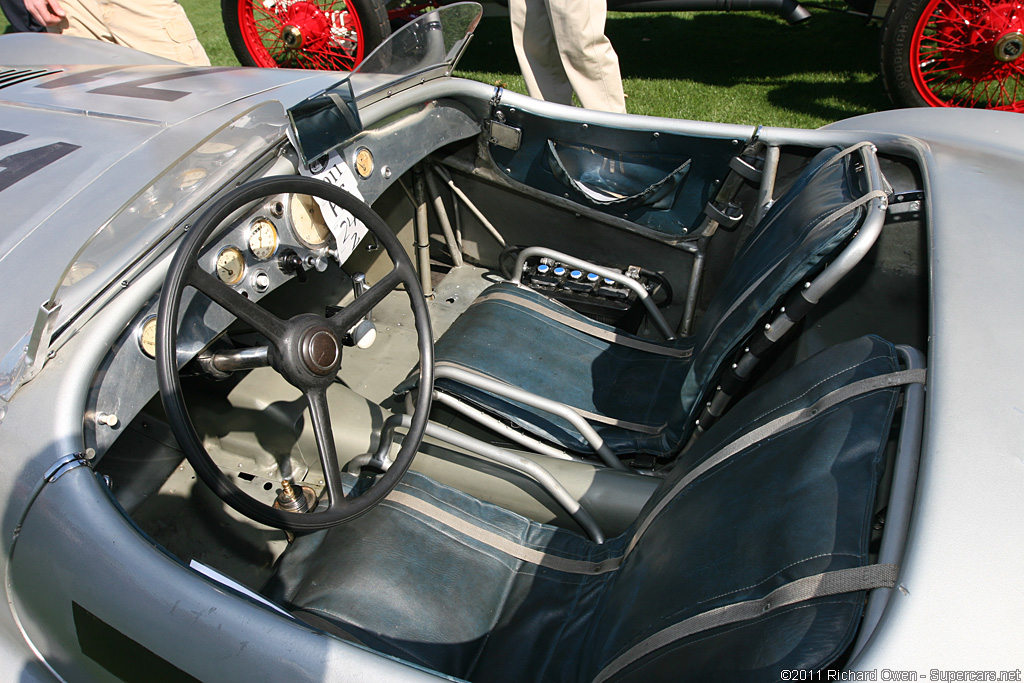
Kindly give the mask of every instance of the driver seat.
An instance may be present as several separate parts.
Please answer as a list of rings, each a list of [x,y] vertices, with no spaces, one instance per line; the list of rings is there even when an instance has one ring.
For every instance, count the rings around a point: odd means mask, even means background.
[[[569,530],[535,522],[410,471],[384,502],[352,522],[297,539],[280,562],[269,594],[307,623],[375,650],[448,675],[476,681],[705,680],[777,680],[781,669],[821,670],[843,656],[856,633],[867,589],[894,586],[896,566],[870,563],[868,548],[875,498],[902,383],[923,382],[923,371],[900,371],[895,347],[879,338],[865,337],[825,350],[747,396],[680,459],[631,527],[600,546]]]

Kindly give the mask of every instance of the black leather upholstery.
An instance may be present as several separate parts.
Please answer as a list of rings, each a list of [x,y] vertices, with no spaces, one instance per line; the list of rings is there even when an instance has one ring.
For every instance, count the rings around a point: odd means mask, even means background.
[[[279,564],[273,597],[370,647],[453,676],[481,681],[590,681],[624,652],[670,625],[721,606],[759,598],[792,581],[823,572],[866,565],[873,506],[899,390],[887,387],[845,399],[830,408],[805,412],[806,420],[750,445],[683,485],[702,463],[746,435],[862,379],[898,370],[895,348],[880,339],[866,337],[823,351],[745,398],[682,456],[629,531],[599,546],[570,531],[538,524],[410,471],[389,499],[352,523],[298,539]],[[714,628],[668,644],[626,665],[614,679],[644,681],[668,680],[775,681],[783,669],[819,670],[840,656],[853,639],[865,593],[849,592],[800,602],[736,624]]]
[[[723,366],[773,309],[851,237],[867,212],[862,205],[833,220],[829,219],[865,193],[856,154],[844,154],[832,147],[817,155],[787,193],[776,202],[742,245],[692,337],[660,345],[665,350],[689,353],[668,355],[609,341],[560,321],[570,318],[609,334],[629,335],[588,320],[534,290],[502,282],[487,289],[436,343],[436,362],[472,370],[582,411],[614,453],[672,455],[687,442],[699,412]],[[567,449],[590,453],[591,449],[573,426],[542,411],[451,380],[440,380],[436,385]]]

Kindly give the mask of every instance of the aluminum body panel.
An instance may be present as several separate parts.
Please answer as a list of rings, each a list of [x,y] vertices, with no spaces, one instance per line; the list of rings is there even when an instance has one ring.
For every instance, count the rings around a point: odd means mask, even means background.
[[[285,680],[296,681],[435,680],[439,678],[352,644],[320,634],[297,621],[277,613],[217,583],[202,578],[170,556],[156,551],[116,510],[98,478],[89,468],[81,467],[67,473],[43,489],[23,530],[24,540],[15,547],[10,583],[13,608],[46,616],[44,628],[37,622],[25,623],[26,636],[64,680],[119,680],[92,658],[77,653],[89,639],[81,610],[181,671],[202,681]],[[44,563],[54,568],[47,577],[36,569]],[[129,646],[122,655],[130,657],[136,646]]]
[[[0,126],[0,160],[7,162],[0,183],[0,200],[5,208],[5,226],[0,237],[0,266],[6,278],[20,283],[21,296],[7,301],[4,326],[0,333],[0,357],[17,354],[41,304],[54,295],[83,245],[159,176],[225,126],[261,104],[278,101],[283,137],[284,108],[319,87],[333,83],[338,76],[296,71],[229,69],[193,69],[185,67],[105,67],[73,67],[52,75],[0,89],[3,122]],[[146,238],[150,222],[163,222],[165,229],[188,213],[156,211],[152,217],[140,215],[137,228],[115,236],[118,243],[103,247],[110,260],[127,265],[141,255],[131,248],[133,240]],[[58,328],[98,290],[83,295],[73,311],[66,305],[58,317]],[[9,372],[14,359],[5,357],[3,372]]]
[[[830,126],[835,129],[881,128],[921,140],[927,211],[931,222],[931,330],[926,434],[915,508],[900,583],[884,616],[881,633],[855,665],[860,669],[955,670],[1018,670],[1022,665],[1024,594],[1020,591],[1024,546],[1024,368],[1017,362],[1024,312],[1015,300],[1024,287],[1024,233],[1020,229],[1024,206],[1020,183],[1024,175],[1024,119],[1011,113],[921,109],[863,116]]]

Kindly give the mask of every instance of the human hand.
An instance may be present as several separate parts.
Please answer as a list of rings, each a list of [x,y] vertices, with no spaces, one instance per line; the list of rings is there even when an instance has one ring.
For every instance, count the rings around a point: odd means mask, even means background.
[[[26,8],[34,18],[44,26],[53,26],[58,24],[65,17],[65,13],[59,1],[60,0],[25,0],[25,4]]]

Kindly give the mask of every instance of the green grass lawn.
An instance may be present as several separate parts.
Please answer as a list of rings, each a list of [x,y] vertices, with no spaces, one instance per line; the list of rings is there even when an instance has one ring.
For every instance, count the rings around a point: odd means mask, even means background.
[[[630,113],[737,123],[813,127],[858,114],[890,108],[877,68],[878,27],[865,25],[864,19],[832,12],[814,11],[812,20],[793,27],[771,14],[710,12],[650,14],[612,13],[606,30],[619,56]],[[507,19],[485,19],[460,65],[463,76],[488,82],[503,81],[510,89],[525,92],[512,48]]]
[[[878,75],[877,52],[878,28],[857,17],[815,9],[811,20],[793,27],[771,14],[709,12],[642,14],[611,13],[606,30],[619,56],[630,113],[726,122],[804,127],[816,127],[835,120],[890,107]],[[460,76],[503,85],[511,90],[526,92],[512,49],[507,17],[484,18],[457,72]],[[222,25],[220,4],[214,0],[181,0],[214,65],[236,65]],[[843,7],[841,0],[828,0],[832,6]],[[0,18],[0,31],[7,26]]]

